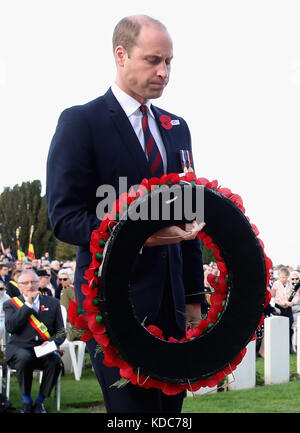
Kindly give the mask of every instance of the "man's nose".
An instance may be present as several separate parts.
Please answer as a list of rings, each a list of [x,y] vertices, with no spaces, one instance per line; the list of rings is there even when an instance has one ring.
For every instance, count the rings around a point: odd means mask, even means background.
[[[165,62],[161,62],[159,67],[158,74],[161,77],[165,80],[168,78],[169,74],[169,68],[166,64]]]

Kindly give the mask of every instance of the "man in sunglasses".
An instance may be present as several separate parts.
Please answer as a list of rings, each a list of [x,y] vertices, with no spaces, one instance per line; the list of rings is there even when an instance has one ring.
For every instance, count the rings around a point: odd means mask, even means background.
[[[50,275],[45,269],[41,269],[35,272],[38,275],[39,279],[39,293],[46,296],[54,296],[54,290],[52,291],[50,287],[51,287],[50,280]]]

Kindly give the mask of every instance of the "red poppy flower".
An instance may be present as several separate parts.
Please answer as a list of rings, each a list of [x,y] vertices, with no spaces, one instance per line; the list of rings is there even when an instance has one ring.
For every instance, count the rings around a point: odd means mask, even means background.
[[[218,185],[218,181],[216,180],[214,180],[212,181],[206,184],[208,185],[205,185],[209,188],[214,189],[216,189]]]
[[[167,395],[175,395],[183,391],[184,389],[182,385],[170,383],[163,383],[162,388],[162,392]]]
[[[94,280],[97,285],[98,281],[98,274],[99,262],[97,267],[96,267],[91,264],[89,268],[86,271],[85,269],[84,277],[89,281]]]
[[[83,302],[83,307],[86,312],[99,312],[99,308],[94,302],[94,297],[92,296],[86,296],[85,300]]]
[[[245,208],[243,206],[243,201],[241,197],[237,194],[234,194],[230,196],[230,200],[236,204],[236,206],[240,208],[240,209],[243,213],[245,212]]]
[[[98,230],[94,230],[91,235],[90,248],[90,252],[93,254],[97,252],[98,252],[99,248],[99,242],[102,236],[102,233]]]
[[[133,368],[132,368],[128,363],[126,367],[120,368],[120,376],[123,378],[128,379],[130,380],[134,374]]]
[[[77,317],[77,313],[78,303],[77,298],[75,301],[71,300],[69,304],[69,306],[67,312],[69,320],[71,324],[74,324]]]
[[[225,195],[226,197],[230,197],[232,195],[232,191],[228,188],[222,188],[224,187],[220,188],[216,191],[219,192],[221,194]]]
[[[148,325],[146,329],[153,335],[161,339],[164,339],[162,330],[157,327],[158,326],[152,325]]]
[[[221,261],[218,261],[217,264],[217,266],[221,274],[227,274],[227,269],[225,263]]]
[[[189,172],[187,173],[186,173],[185,177],[188,182],[196,181],[196,176],[194,172]]]
[[[197,184],[206,186],[209,182],[209,180],[205,178],[198,178],[196,181]]]
[[[145,196],[148,192],[149,192],[150,188],[148,190],[149,185],[147,183],[147,186],[146,186],[142,184],[141,183],[137,191],[136,192],[136,196],[141,197]]]
[[[171,120],[172,120],[170,116],[166,115],[161,115],[159,118],[160,121],[163,128],[167,130],[170,130],[173,126],[171,122]]]
[[[202,333],[202,332],[197,326],[193,328],[187,330],[186,335],[186,336],[190,341],[190,339],[199,337]]]
[[[92,333],[90,331],[86,331],[81,338],[81,341],[87,342],[88,341],[93,337]]]
[[[254,224],[251,224],[251,226],[256,236],[260,235],[259,234],[259,232],[257,228]]]

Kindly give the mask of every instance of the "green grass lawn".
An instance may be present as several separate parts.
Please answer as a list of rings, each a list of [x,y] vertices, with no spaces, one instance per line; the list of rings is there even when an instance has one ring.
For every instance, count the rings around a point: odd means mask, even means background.
[[[253,389],[247,390],[211,393],[203,396],[189,397],[185,398],[182,413],[291,413],[300,412],[300,381],[296,371],[296,355],[291,355],[290,360],[290,364],[291,382],[279,385],[263,386],[263,378],[264,368],[263,359],[257,358],[257,383],[260,384]],[[73,374],[69,373],[65,374],[61,380],[61,413],[105,413],[102,394],[96,378],[87,361],[87,366],[84,368],[81,380],[76,382]],[[14,409],[11,411],[17,413],[20,409],[22,405],[22,401],[19,391],[17,381],[15,375],[11,379],[11,391],[10,400]],[[47,399],[45,404],[47,411],[52,413],[56,412],[56,400],[53,395]],[[38,380],[36,377],[33,382],[32,394],[34,399],[38,392]]]

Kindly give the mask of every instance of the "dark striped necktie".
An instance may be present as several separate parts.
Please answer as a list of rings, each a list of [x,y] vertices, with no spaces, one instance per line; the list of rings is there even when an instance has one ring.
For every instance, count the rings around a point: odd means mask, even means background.
[[[148,120],[147,106],[141,104],[140,109],[142,113],[142,127],[144,135],[146,152],[148,156],[148,160],[150,167],[151,172],[154,177],[160,177],[164,174],[163,163],[161,155],[157,145],[152,135],[149,127]]]

